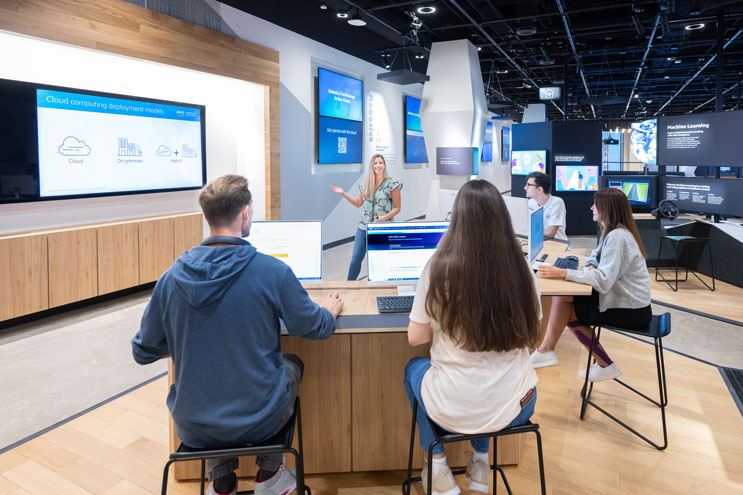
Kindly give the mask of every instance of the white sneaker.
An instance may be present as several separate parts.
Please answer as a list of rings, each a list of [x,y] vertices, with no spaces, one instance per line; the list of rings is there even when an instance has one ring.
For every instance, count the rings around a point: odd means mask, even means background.
[[[294,473],[294,469],[285,469],[285,464],[283,461],[276,473],[270,478],[261,482],[256,481],[254,484],[255,495],[287,495],[296,489],[296,478]]]
[[[622,373],[614,361],[610,366],[602,367],[596,362],[591,367],[589,373],[589,381],[596,382],[611,380],[619,377]],[[579,374],[580,378],[585,380],[586,373],[585,369],[580,369]]]
[[[460,488],[457,486],[450,468],[446,466],[434,474],[432,481],[432,495],[460,495]],[[421,472],[421,477],[424,493],[426,493],[427,488],[428,470],[426,465]]]
[[[234,488],[229,492],[222,494],[223,493],[217,491],[214,487],[214,481],[210,482],[206,491],[206,495],[236,495],[237,491],[237,481],[235,484]]]
[[[469,488],[471,491],[475,491],[487,494],[488,490],[490,471],[490,467],[487,462],[479,460],[477,461],[472,458],[469,463],[466,470],[466,475],[469,480]]]
[[[559,361],[555,352],[553,351],[548,351],[543,353],[536,350],[531,354],[531,361],[533,368],[537,369],[538,368],[554,366],[559,365]]]

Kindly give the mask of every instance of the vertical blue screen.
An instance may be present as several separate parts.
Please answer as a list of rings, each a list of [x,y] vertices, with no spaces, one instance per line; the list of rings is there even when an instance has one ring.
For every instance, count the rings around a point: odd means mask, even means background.
[[[493,130],[493,126],[492,122],[487,122],[483,147],[482,158],[482,162],[492,162],[492,152]]]
[[[361,80],[335,73],[318,67],[318,87],[319,91],[318,112],[320,116],[351,120],[361,122],[363,118],[363,86]]]
[[[410,130],[421,131],[422,133],[422,126],[420,114],[421,100],[410,96],[406,96],[406,129]]]

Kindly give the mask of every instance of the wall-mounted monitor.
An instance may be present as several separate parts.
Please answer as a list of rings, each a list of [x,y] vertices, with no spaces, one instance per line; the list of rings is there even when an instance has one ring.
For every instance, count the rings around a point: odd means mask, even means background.
[[[505,126],[501,128],[501,160],[504,162],[509,162],[511,153],[511,131],[510,127],[505,127]]]
[[[405,161],[408,163],[427,163],[428,160],[423,133],[420,113],[421,107],[421,99],[405,95]]]
[[[436,174],[441,175],[477,175],[479,172],[479,149],[476,147],[436,147]]]
[[[318,164],[335,164],[362,163],[363,138],[363,84],[361,80],[324,69],[318,67],[317,134]]]
[[[559,192],[568,191],[594,191],[599,189],[599,179],[600,167],[587,165],[555,165],[555,190]]]
[[[734,166],[743,166],[743,155],[740,144],[740,130],[743,126],[743,110],[735,111],[662,117],[658,119],[658,165],[671,166],[709,166],[713,167]]]
[[[659,177],[659,200],[668,199],[672,201],[684,212],[712,214],[718,214],[728,216],[743,216],[743,179],[717,179],[694,177],[665,177]]]
[[[490,120],[486,125],[485,137],[484,138],[482,153],[482,162],[493,162],[493,124]]]
[[[533,172],[546,172],[547,154],[546,150],[532,151],[520,151],[512,150],[511,165],[511,175],[527,175]]]
[[[197,189],[203,187],[206,178],[205,137],[205,107],[198,105],[0,79],[0,203],[9,203]]]

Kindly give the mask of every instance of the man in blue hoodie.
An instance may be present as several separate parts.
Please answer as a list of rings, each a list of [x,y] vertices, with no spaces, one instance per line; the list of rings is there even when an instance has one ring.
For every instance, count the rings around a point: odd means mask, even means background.
[[[170,387],[167,403],[178,434],[185,445],[196,448],[219,448],[260,442],[276,433],[291,416],[303,369],[299,357],[281,354],[279,319],[283,320],[291,335],[312,339],[326,339],[335,331],[335,317],[340,313],[343,304],[337,293],[328,295],[321,305],[312,302],[288,265],[274,258],[260,253],[245,239],[249,233],[253,210],[247,179],[237,175],[226,175],[205,186],[198,198],[212,235],[198,246],[182,254],[157,282],[132,345],[134,360],[145,365],[167,356],[173,359],[175,383]],[[295,474],[284,468],[283,455],[258,457],[255,495],[285,495],[296,488]],[[237,489],[236,469],[239,463],[236,459],[209,461],[209,495],[234,494]]]

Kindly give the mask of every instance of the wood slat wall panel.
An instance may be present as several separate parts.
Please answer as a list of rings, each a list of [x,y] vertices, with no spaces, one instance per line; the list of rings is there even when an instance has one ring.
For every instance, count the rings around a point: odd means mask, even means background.
[[[265,134],[266,160],[266,219],[280,220],[279,85],[279,54],[274,50],[195,25],[118,0],[7,0],[0,2],[0,29],[73,45],[243,80],[266,86],[268,90],[268,114]]]
[[[49,295],[49,307],[51,308],[98,296],[97,249],[96,228],[87,229],[76,229],[63,232],[50,233],[48,237]]]
[[[49,308],[48,277],[48,251],[46,234],[40,234],[4,239],[0,238],[0,273],[4,274],[0,278],[0,321],[47,309]]]

